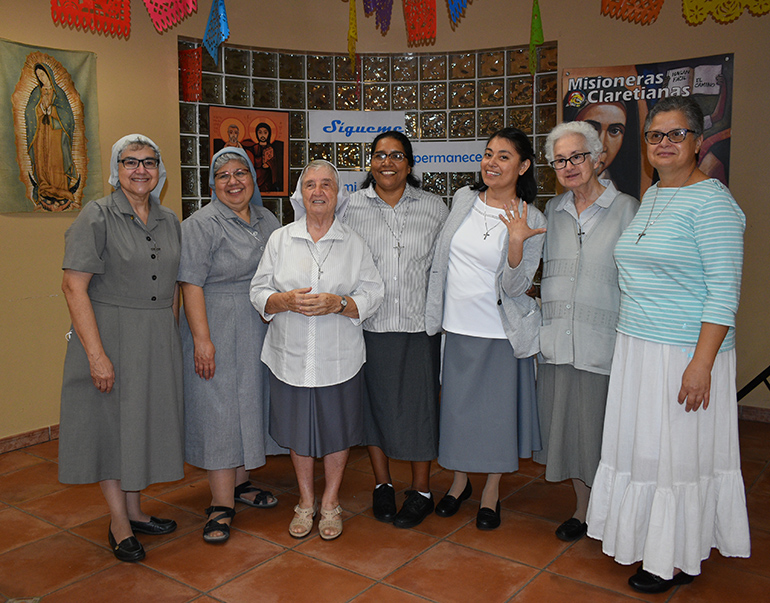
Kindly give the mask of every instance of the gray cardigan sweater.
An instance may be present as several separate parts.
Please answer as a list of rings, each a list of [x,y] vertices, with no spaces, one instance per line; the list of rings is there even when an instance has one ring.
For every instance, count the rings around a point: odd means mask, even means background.
[[[545,235],[540,234],[524,241],[522,262],[514,269],[507,265],[508,241],[506,237],[496,276],[496,286],[497,302],[504,330],[517,358],[525,358],[535,354],[539,351],[538,334],[541,317],[540,310],[536,300],[526,295],[539,264]],[[426,304],[426,331],[430,336],[442,331],[444,297],[451,241],[454,235],[472,208],[478,193],[464,186],[453,197],[451,211],[437,240],[429,280]],[[545,216],[533,205],[528,205],[528,223],[531,228],[541,228],[546,226]],[[524,207],[521,201],[519,211]],[[467,320],[474,320],[471,315]]]
[[[576,369],[609,376],[614,348],[620,298],[618,274],[613,255],[616,242],[638,210],[639,202],[629,195],[618,192],[612,183],[604,182],[608,189],[594,202],[606,209],[596,216],[596,222],[580,245],[575,219],[564,209],[557,209],[570,192],[555,197],[548,202],[546,209],[548,228],[544,250],[544,261],[541,288],[543,323],[540,332],[540,362],[555,364],[572,364]]]

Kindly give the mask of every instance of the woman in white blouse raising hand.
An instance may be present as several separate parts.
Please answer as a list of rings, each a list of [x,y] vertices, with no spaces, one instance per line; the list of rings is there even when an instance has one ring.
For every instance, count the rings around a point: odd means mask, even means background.
[[[324,458],[325,486],[321,501],[319,531],[321,538],[331,541],[342,533],[342,523],[339,491],[350,447],[363,441],[362,409],[364,381],[361,369],[366,358],[361,322],[376,312],[384,296],[383,283],[364,240],[335,216],[348,200],[340,187],[338,171],[331,163],[315,159],[303,171],[292,199],[296,221],[272,233],[251,285],[250,299],[264,319],[270,322],[261,357],[270,370],[271,403],[270,434],[282,446],[290,448],[301,497],[288,531],[293,537],[302,538],[311,533],[316,507],[314,488],[314,458]]]
[[[450,214],[437,241],[427,293],[426,330],[429,335],[446,330],[442,370],[443,377],[440,416],[439,465],[455,471],[452,486],[436,507],[436,513],[444,518],[455,514],[472,492],[467,472],[487,473],[476,522],[478,529],[491,530],[501,525],[499,487],[502,473],[517,471],[520,457],[529,458],[540,446],[535,393],[534,355],[538,352],[539,309],[535,300],[527,295],[541,257],[546,221],[541,212],[532,205],[538,189],[534,175],[534,151],[527,135],[517,128],[505,128],[494,133],[487,142],[481,164],[482,182],[472,187],[462,187],[454,196]]]

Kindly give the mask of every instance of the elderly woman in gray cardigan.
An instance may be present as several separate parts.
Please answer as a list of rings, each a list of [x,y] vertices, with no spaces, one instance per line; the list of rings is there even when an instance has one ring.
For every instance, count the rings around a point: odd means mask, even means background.
[[[543,448],[533,456],[535,460],[546,465],[546,481],[571,479],[577,500],[575,514],[556,529],[556,536],[565,541],[577,540],[587,532],[585,521],[591,485],[600,459],[602,431],[611,360],[614,348],[620,296],[617,269],[612,255],[616,242],[637,211],[639,204],[632,196],[618,192],[610,180],[599,180],[596,174],[603,148],[595,129],[586,122],[567,122],[556,126],[546,139],[546,157],[566,192],[551,199],[546,208],[548,227],[544,250],[541,289],[543,322],[540,332],[540,349],[537,394]]]
[[[460,189],[454,197],[450,214],[437,241],[429,282],[426,306],[426,331],[431,334],[446,330],[442,370],[443,377],[439,435],[439,465],[455,471],[452,487],[435,508],[440,517],[454,516],[463,500],[470,497],[472,489],[467,472],[488,473],[476,522],[478,529],[490,530],[500,526],[499,484],[502,473],[517,471],[519,457],[528,457],[540,447],[535,395],[534,356],[537,352],[540,311],[536,301],[526,295],[540,261],[546,222],[541,212],[529,204],[535,199],[534,154],[527,135],[513,127],[496,132],[487,142],[481,165],[482,184]]]

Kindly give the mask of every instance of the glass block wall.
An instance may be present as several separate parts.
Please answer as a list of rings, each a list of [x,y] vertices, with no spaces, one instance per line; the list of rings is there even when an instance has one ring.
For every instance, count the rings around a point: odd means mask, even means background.
[[[220,46],[218,64],[203,50],[202,100],[192,103],[180,101],[183,213],[185,218],[208,201],[209,105],[290,111],[289,140],[290,187],[293,191],[302,166],[314,158],[328,159],[340,169],[362,171],[368,169],[368,143],[321,143],[308,139],[308,110],[404,110],[407,115],[406,133],[412,141],[483,140],[503,126],[516,126],[532,136],[536,152],[540,207],[555,193],[555,175],[546,165],[544,153],[545,136],[556,123],[557,105],[557,46],[555,42],[538,47],[535,77],[528,72],[528,46],[457,53],[364,54],[357,57],[356,64],[351,64],[349,56]],[[423,187],[443,197],[448,204],[456,190],[479,179],[479,173],[422,173]],[[288,198],[264,197],[264,203],[285,224],[294,219]],[[179,49],[200,47],[200,40],[179,38]]]

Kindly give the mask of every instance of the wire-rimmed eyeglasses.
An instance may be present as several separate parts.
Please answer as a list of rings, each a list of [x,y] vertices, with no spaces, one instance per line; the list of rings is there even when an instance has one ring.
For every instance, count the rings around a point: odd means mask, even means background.
[[[399,151],[395,151],[388,153],[381,151],[373,153],[372,158],[380,162],[384,162],[388,158],[395,162],[402,162],[406,157],[404,153]]]
[[[229,181],[231,176],[232,176],[237,180],[241,182],[246,181],[250,175],[251,177],[251,172],[246,169],[238,169],[233,172],[223,171],[225,172],[219,172],[214,175],[214,181],[224,183]]]

